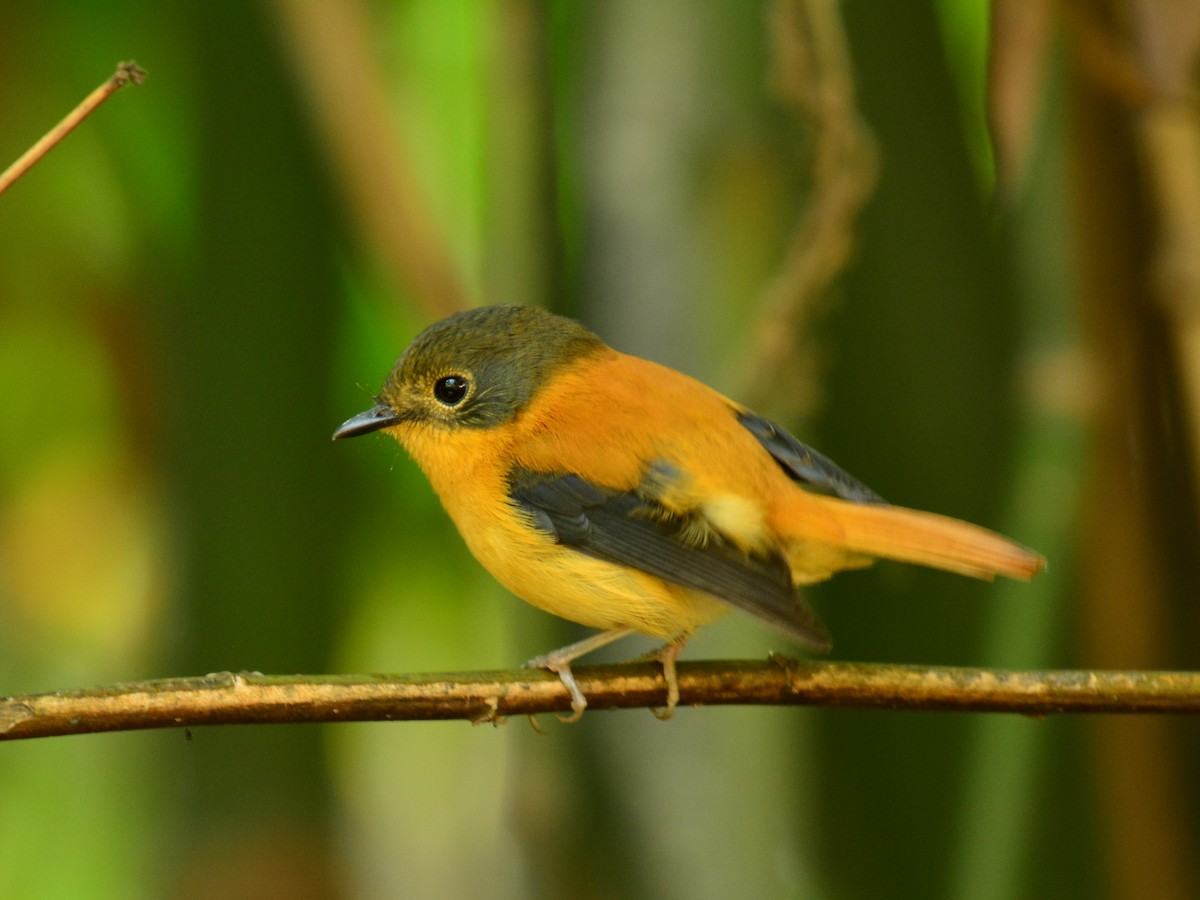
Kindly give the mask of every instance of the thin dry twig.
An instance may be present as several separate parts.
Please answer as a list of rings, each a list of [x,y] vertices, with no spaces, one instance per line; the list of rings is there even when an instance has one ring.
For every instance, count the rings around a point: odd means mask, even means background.
[[[0,195],[5,191],[48,153],[55,146],[107,99],[127,84],[141,85],[147,75],[146,71],[131,60],[118,63],[115,73],[87,96],[83,101],[0,175]]]
[[[257,673],[230,673],[0,698],[0,741],[85,733],[204,725],[464,719],[475,723],[503,721],[507,716],[566,711],[571,699],[555,674],[533,670],[398,676],[267,676]],[[681,705],[791,705],[908,710],[1004,712],[1041,716],[1057,713],[1200,713],[1200,673],[1128,671],[1054,671],[1024,672],[965,668],[843,663],[805,663],[783,656],[763,661],[707,661],[678,664]],[[662,706],[667,692],[659,666],[648,662],[576,668],[575,675],[589,702],[589,715],[602,709]]]
[[[811,199],[792,236],[781,271],[765,292],[754,338],[753,366],[741,395],[754,407],[766,401],[765,391],[786,371],[795,354],[806,318],[810,318],[815,304],[850,260],[853,251],[855,220],[876,186],[878,162],[875,141],[856,110],[852,65],[838,5],[818,0],[777,0],[771,20],[774,62],[774,82],[779,95],[813,131]]]

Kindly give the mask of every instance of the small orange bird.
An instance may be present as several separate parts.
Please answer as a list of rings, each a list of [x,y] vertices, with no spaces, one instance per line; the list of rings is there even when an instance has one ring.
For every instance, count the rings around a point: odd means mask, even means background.
[[[576,721],[587,704],[569,668],[576,657],[637,631],[669,642],[658,652],[668,690],[667,716],[679,700],[674,660],[694,630],[735,608],[752,614],[798,644],[821,652],[830,649],[829,634],[796,589],[884,557],[989,579],[997,575],[1028,579],[1045,566],[1042,556],[982,527],[932,513],[892,506],[825,457],[768,421],[688,376],[658,364],[615,351],[580,324],[536,308],[497,305],[455,314],[425,329],[399,358],[372,408],[348,420],[333,434],[334,440],[383,430],[400,442],[423,470],[475,557],[511,592],[550,613],[603,631],[527,663],[556,672],[569,692]]]

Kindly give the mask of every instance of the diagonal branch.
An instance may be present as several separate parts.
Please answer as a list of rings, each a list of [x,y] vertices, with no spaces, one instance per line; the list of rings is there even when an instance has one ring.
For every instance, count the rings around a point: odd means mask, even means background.
[[[141,85],[148,73],[131,60],[118,63],[115,73],[89,94],[83,101],[31,147],[23,155],[0,174],[0,194],[13,184],[107,99],[127,84]]]
[[[0,741],[94,732],[225,724],[464,719],[477,723],[502,721],[504,717],[569,710],[570,698],[556,675],[533,670],[397,676],[268,676],[256,673],[226,673],[0,698]],[[842,663],[805,663],[781,656],[765,661],[713,661],[681,663],[677,669],[682,705],[792,705],[919,710],[1008,712],[1039,716],[1055,713],[1200,713],[1200,673],[1133,671],[1013,671],[930,666]],[[648,662],[619,665],[578,667],[574,672],[592,710],[663,705],[666,692],[659,667]]]

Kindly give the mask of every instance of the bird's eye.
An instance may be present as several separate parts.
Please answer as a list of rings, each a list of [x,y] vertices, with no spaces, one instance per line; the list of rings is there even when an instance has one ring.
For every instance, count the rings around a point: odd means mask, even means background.
[[[439,379],[435,384],[433,390],[436,399],[445,406],[457,406],[467,394],[470,383],[464,376],[450,375]]]

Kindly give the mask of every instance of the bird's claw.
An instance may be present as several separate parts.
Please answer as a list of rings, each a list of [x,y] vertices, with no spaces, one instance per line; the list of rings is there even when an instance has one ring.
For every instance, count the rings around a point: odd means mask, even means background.
[[[672,718],[680,697],[677,675],[676,660],[687,640],[686,634],[642,658],[648,661],[656,661],[661,665],[667,689],[667,703],[664,709],[650,707],[650,711],[660,720],[664,721]]]
[[[524,664],[523,668],[538,668],[548,670],[558,675],[560,681],[570,694],[572,713],[566,716],[556,713],[556,717],[565,724],[574,724],[581,719],[587,706],[587,701],[579,687],[572,673],[569,661],[564,661],[553,653],[549,653],[530,660]]]

